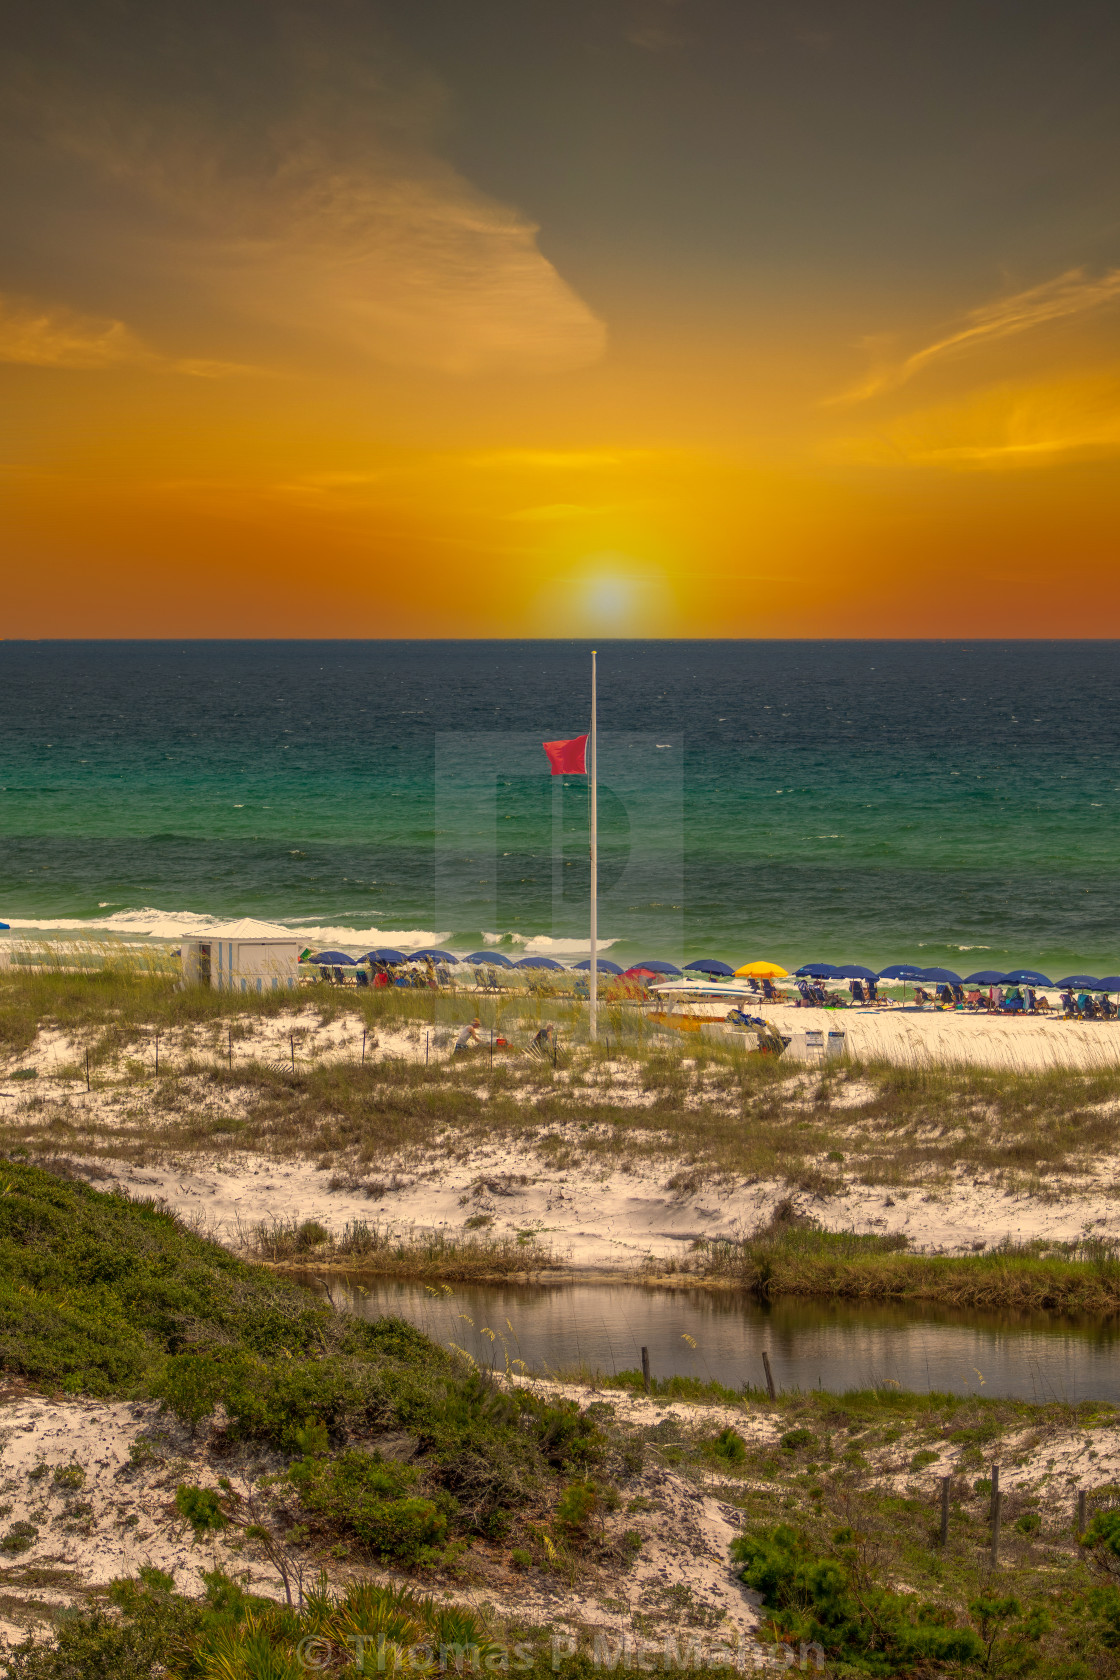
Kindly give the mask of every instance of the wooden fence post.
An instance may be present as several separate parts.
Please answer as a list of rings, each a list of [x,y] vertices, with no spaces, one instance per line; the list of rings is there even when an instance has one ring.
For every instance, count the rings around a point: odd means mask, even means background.
[[[993,1499],[991,1534],[991,1563],[993,1568],[998,1566],[998,1555],[1000,1536],[1000,1527],[1002,1496],[1000,1492],[995,1492]]]
[[[641,1359],[645,1393],[651,1393],[651,1379],[650,1360],[648,1347],[644,1346],[641,1349]]]
[[[773,1402],[776,1398],[776,1391],[771,1369],[768,1352],[763,1350],[762,1355],[762,1359],[764,1367],[766,1383],[769,1399]]]

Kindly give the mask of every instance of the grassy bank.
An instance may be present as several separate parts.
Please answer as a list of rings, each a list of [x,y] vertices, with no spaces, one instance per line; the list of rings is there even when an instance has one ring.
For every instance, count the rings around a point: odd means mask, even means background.
[[[465,1360],[442,1349],[399,1319],[367,1321],[335,1313],[317,1297],[185,1230],[161,1208],[56,1179],[33,1167],[6,1162],[0,1172],[0,1362],[5,1372],[63,1392],[159,1400],[180,1419],[194,1426],[222,1406],[229,1440],[257,1441],[282,1453],[299,1454],[312,1436],[324,1453],[358,1437],[375,1441],[388,1432],[407,1431],[424,1470],[397,1477],[396,1497],[435,1501],[444,1535],[502,1528],[522,1506],[545,1502],[558,1465],[594,1451],[594,1431],[583,1427],[571,1408],[544,1408],[527,1394],[508,1402]]]
[[[785,1296],[831,1297],[849,1300],[926,1302],[957,1308],[1109,1315],[1120,1311],[1120,1257],[1114,1247],[1103,1244],[1003,1246],[967,1257],[910,1253],[905,1237],[829,1232],[813,1225],[778,1222],[764,1233],[746,1241],[697,1245],[696,1262],[700,1276],[736,1284],[763,1301]]]
[[[557,1270],[563,1265],[548,1246],[538,1243],[529,1230],[514,1236],[400,1235],[392,1226],[357,1220],[348,1222],[340,1232],[330,1233],[319,1222],[276,1219],[258,1224],[250,1238],[256,1256],[272,1265],[294,1270],[352,1268],[369,1275],[382,1275],[453,1282],[496,1280]]]

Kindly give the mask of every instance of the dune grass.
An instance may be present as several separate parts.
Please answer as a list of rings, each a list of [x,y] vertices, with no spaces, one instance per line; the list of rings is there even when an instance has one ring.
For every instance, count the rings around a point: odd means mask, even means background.
[[[418,1234],[397,1232],[391,1225],[358,1220],[348,1221],[341,1231],[333,1234],[316,1221],[274,1218],[256,1225],[249,1239],[255,1256],[276,1266],[299,1270],[354,1268],[366,1275],[392,1275],[416,1278],[438,1278],[447,1282],[482,1281],[556,1270],[563,1264],[548,1247],[527,1236]]]
[[[1008,1244],[968,1257],[911,1253],[905,1236],[826,1231],[811,1223],[776,1221],[764,1232],[742,1242],[700,1243],[694,1254],[702,1276],[732,1282],[763,1301],[783,1296],[824,1296],[851,1300],[928,1302],[958,1308],[1107,1315],[1120,1311],[1120,1257],[1115,1246],[1091,1240],[1076,1244]]]

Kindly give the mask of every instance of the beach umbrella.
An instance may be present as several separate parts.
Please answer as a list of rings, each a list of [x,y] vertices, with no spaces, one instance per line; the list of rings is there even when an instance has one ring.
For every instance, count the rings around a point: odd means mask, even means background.
[[[880,980],[898,980],[904,982],[910,982],[919,981],[925,978],[925,971],[915,965],[903,964],[898,964],[890,966],[879,972],[876,978]]]
[[[848,980],[855,979],[873,981],[878,978],[875,972],[861,965],[849,964],[834,970],[834,977]]]
[[[1037,971],[1022,969],[1008,973],[1005,978],[1006,982],[1017,985],[1023,984],[1037,986],[1044,986],[1048,987],[1054,984],[1049,978]]]
[[[515,966],[512,960],[503,953],[482,951],[470,955],[464,959],[468,963],[489,965],[507,969],[511,969]]]
[[[1109,976],[1101,979],[1097,984],[1100,990],[1110,993],[1115,992],[1120,992],[1120,976]]]
[[[776,979],[783,979],[789,977],[789,972],[779,965],[765,961],[754,961],[735,970],[734,977],[739,978]]]
[[[408,958],[404,952],[387,947],[372,949],[356,960],[360,963],[373,962],[377,963],[396,964],[407,962]]]
[[[532,969],[556,971],[561,971],[565,968],[562,963],[550,957],[542,955],[520,958],[513,966],[518,969]]]
[[[1059,987],[1076,986],[1086,987],[1091,990],[1110,990],[1111,988],[1105,985],[1105,981],[1086,975],[1071,975],[1053,983]]]
[[[841,970],[834,965],[824,962],[812,962],[801,966],[795,973],[795,978],[827,979],[840,977]]]
[[[623,971],[619,965],[614,963],[608,959],[598,958],[596,964],[597,972],[621,975]],[[577,970],[590,972],[591,967],[590,959],[585,959],[573,966]]]
[[[993,970],[982,970],[967,976],[962,983],[968,985],[997,985],[1004,984],[1008,977],[1004,973]]]
[[[435,963],[456,964],[460,959],[447,951],[431,948],[419,950],[411,954],[408,961],[419,961],[430,960]]]
[[[313,964],[328,966],[356,966],[355,959],[343,952],[329,950],[318,953],[309,959]]]
[[[941,968],[931,968],[923,971],[921,977],[924,981],[942,984],[958,985],[962,983],[959,975],[952,971]]]
[[[634,967],[659,975],[671,977],[681,977],[681,970],[671,963],[660,959],[648,959],[634,965]]]
[[[658,974],[648,966],[642,965],[628,967],[623,973],[623,977],[628,979],[643,980],[654,980],[659,978]]]
[[[698,959],[684,965],[684,973],[701,973],[709,976],[732,977],[734,972],[730,966],[720,961],[713,959]]]

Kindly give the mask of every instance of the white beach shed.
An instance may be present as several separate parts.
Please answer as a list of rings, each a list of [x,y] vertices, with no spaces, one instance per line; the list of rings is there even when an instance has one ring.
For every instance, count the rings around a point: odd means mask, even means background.
[[[302,945],[299,939],[270,924],[244,919],[236,923],[208,931],[205,935],[184,939],[181,948],[183,982],[242,992],[271,990],[295,987],[299,979],[298,963]]]

